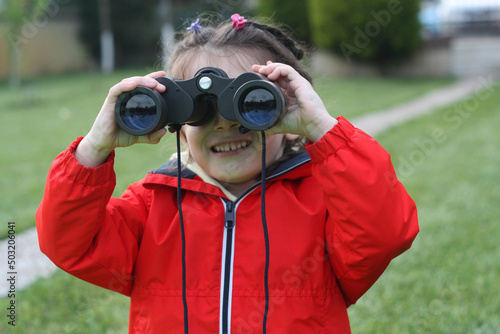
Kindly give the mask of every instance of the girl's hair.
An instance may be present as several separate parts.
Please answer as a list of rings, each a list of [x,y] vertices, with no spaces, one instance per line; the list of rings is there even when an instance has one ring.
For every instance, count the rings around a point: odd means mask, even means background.
[[[291,66],[308,81],[312,82],[311,77],[299,62],[305,55],[304,48],[281,29],[276,26],[249,20],[243,29],[237,30],[232,26],[232,22],[223,22],[214,25],[215,18],[211,17],[200,19],[202,28],[183,32],[175,45],[167,64],[167,71],[171,77],[184,78],[182,69],[186,68],[190,61],[200,54],[212,53],[217,50],[224,51],[235,51],[240,54],[246,51],[263,64],[268,60],[287,64]]]
[[[187,75],[184,71],[198,56],[202,55],[207,57],[216,56],[218,52],[222,52],[226,55],[233,53],[230,60],[239,61],[245,57],[251,57],[252,61],[264,64],[268,61],[283,63],[293,67],[299,74],[312,83],[312,78],[299,61],[305,56],[305,49],[289,35],[275,25],[268,24],[248,19],[244,28],[239,30],[232,26],[232,21],[215,24],[213,17],[199,19],[202,29],[196,29],[183,32],[175,45],[167,63],[167,71],[170,77],[185,79]],[[307,140],[301,137],[293,141],[287,141],[282,160],[287,160],[292,156],[303,151]]]

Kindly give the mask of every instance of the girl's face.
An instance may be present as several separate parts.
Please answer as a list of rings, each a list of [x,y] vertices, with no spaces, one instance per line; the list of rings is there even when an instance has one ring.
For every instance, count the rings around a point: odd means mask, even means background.
[[[230,121],[224,118],[218,113],[207,123],[201,126],[194,126],[184,125],[182,132],[182,139],[192,159],[209,175],[219,181],[230,191],[235,195],[239,195],[249,187],[259,180],[262,164],[262,141],[260,132],[250,131],[244,134],[239,133],[240,124],[236,121]],[[230,57],[209,57],[198,56],[186,72],[190,76],[184,79],[192,78],[199,69],[209,66],[220,68],[226,72],[230,78],[234,78],[243,73],[251,71],[253,61],[239,59],[239,62]],[[269,165],[282,156],[286,139],[284,134],[266,136],[266,164]]]

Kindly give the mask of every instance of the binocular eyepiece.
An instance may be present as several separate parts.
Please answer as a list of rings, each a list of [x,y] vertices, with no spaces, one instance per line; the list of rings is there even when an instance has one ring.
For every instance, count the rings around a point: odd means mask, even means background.
[[[168,125],[180,125],[187,124],[197,126],[205,124],[213,117],[217,111],[226,119],[240,123],[242,132],[249,130],[258,131],[271,128],[281,119],[286,110],[286,98],[282,90],[275,84],[262,78],[258,74],[250,72],[243,73],[236,78],[229,78],[223,70],[211,67],[200,69],[192,79],[182,80],[165,77],[155,79],[166,87],[165,93],[160,93],[155,90],[140,86],[131,91],[122,93],[117,100],[115,108],[115,115],[118,125],[127,133],[138,136],[152,133]]]

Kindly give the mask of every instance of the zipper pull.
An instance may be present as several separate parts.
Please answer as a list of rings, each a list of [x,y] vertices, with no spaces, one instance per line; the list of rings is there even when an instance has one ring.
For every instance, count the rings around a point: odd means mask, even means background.
[[[229,200],[226,204],[225,222],[225,226],[227,229],[231,229],[234,227],[235,221],[234,202],[230,201]]]

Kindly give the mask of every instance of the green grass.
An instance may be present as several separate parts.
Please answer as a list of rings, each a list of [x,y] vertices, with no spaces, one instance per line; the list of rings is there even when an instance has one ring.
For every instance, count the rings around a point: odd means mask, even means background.
[[[466,181],[470,174],[468,168],[455,163],[457,144],[466,157],[472,153],[480,155],[482,151],[470,145],[475,139],[480,125],[482,137],[491,136],[491,142],[499,142],[495,124],[499,124],[493,109],[500,104],[499,97],[481,105],[483,123],[464,126],[458,130],[447,132],[449,139],[441,145],[437,145],[433,155],[406,177],[405,182],[419,206],[423,230],[412,250],[395,261],[386,274],[360,302],[350,310],[354,333],[434,333],[449,332],[446,326],[455,322],[483,329],[482,333],[488,333],[488,328],[498,328],[498,318],[488,326],[485,321],[500,313],[497,304],[487,302],[499,291],[493,285],[500,261],[500,254],[493,242],[495,225],[493,220],[466,222],[464,213],[454,211],[462,208],[460,197],[456,194],[444,201],[438,194],[445,191],[443,174],[452,179],[455,174]],[[83,74],[34,80],[23,92],[14,93],[0,85],[0,140],[2,144],[0,207],[2,221],[15,220],[18,230],[34,226],[34,213],[42,196],[46,173],[53,158],[77,136],[84,135],[90,127],[110,86],[132,72],[120,72],[110,76]],[[88,284],[58,270],[54,276],[39,281],[17,294],[17,327],[7,326],[5,317],[0,323],[0,333],[127,333],[129,300],[121,295]],[[450,81],[444,80],[426,80],[406,81],[395,79],[320,79],[317,83],[319,91],[332,114],[350,117],[392,105],[414,97]],[[145,172],[162,163],[173,150],[173,140],[166,140],[161,147],[140,145],[118,150],[116,166],[118,179],[116,194],[120,193],[128,184],[141,178]],[[430,124],[439,124],[440,115],[413,122],[380,136],[380,140],[391,152],[396,159],[410,152],[415,138],[427,135]],[[470,193],[468,189],[476,189],[473,179],[457,193],[466,196],[479,196],[470,204],[474,210],[470,215],[475,219],[481,212],[476,212],[475,206],[480,204],[483,215],[491,215],[498,202],[498,193],[487,198],[485,192]],[[481,182],[486,185],[494,184],[493,176],[496,166],[482,161],[476,165],[489,171],[488,176]],[[474,243],[467,243],[468,237],[478,224],[484,224],[478,232],[484,237]],[[445,321],[438,331],[433,329],[433,323]],[[8,299],[0,297],[0,307],[8,304]],[[434,164],[434,157],[439,158],[442,163]],[[6,227],[2,226],[0,233],[5,235]],[[486,246],[489,255],[483,258]],[[476,324],[471,321],[471,317],[478,319]],[[445,166],[454,170],[451,174]],[[453,302],[456,307],[447,307]],[[473,316],[473,311],[482,315]]]
[[[84,334],[104,333],[109,334],[122,334],[128,332],[128,314],[129,298],[89,284],[63,272],[59,271],[49,279],[41,279],[25,290],[16,294],[16,327],[8,325],[3,311],[0,326],[0,332],[4,334],[13,333],[61,334],[65,333]],[[0,301],[3,310],[8,304],[9,300],[3,297]],[[22,280],[22,272],[18,275]]]
[[[421,232],[410,251],[394,261],[382,278],[350,311],[353,333],[500,333],[500,285],[498,281],[500,274],[500,174],[499,133],[500,115],[500,86],[496,86],[493,92],[487,99],[475,97],[462,104],[441,110],[427,117],[412,121],[380,135],[377,139],[391,153],[396,170],[404,181],[406,187],[417,203]],[[463,116],[459,116],[458,110],[464,112]]]

